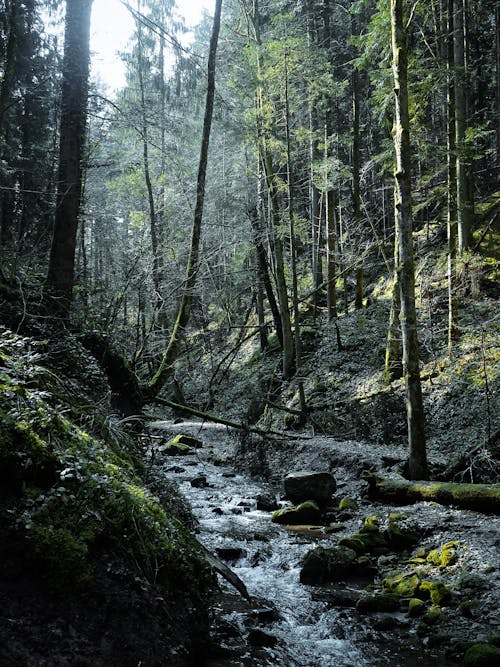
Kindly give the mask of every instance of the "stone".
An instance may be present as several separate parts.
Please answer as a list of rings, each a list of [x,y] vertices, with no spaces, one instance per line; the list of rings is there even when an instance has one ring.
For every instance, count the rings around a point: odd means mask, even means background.
[[[499,664],[500,660],[500,649],[492,645],[486,644],[478,643],[471,646],[466,650],[463,661],[463,664],[469,667],[493,667]]]
[[[321,518],[321,514],[318,505],[312,501],[307,501],[295,506],[284,508],[273,513],[271,520],[275,523],[287,525],[317,524]]]
[[[356,606],[359,613],[379,612],[394,612],[399,610],[399,599],[396,595],[389,593],[380,593],[378,594],[370,594],[366,595],[359,600]]]
[[[349,573],[356,569],[356,552],[346,547],[339,546],[331,548],[318,547],[307,553],[304,558],[300,574],[300,582],[309,585],[320,585],[325,583],[337,581]]]
[[[257,628],[249,630],[248,641],[249,644],[255,647],[268,647],[270,648],[276,646],[278,641],[276,637],[265,632]]]
[[[164,455],[171,456],[186,456],[192,454],[192,449],[187,445],[180,443],[169,442],[165,444],[158,447],[157,452]]]
[[[410,598],[408,605],[408,615],[411,617],[417,617],[423,614],[425,610],[425,603],[421,600],[417,598]]]
[[[332,474],[328,472],[303,471],[289,473],[284,480],[284,486],[287,498],[294,503],[300,503],[308,500],[312,500],[323,506],[329,502],[336,489],[336,482]]]
[[[341,511],[348,511],[357,509],[357,502],[353,499],[349,498],[345,497],[347,498],[342,498],[339,503],[338,509]]]
[[[278,509],[278,505],[275,497],[270,494],[259,494],[256,498],[256,506],[257,510],[268,512],[272,512]]]
[[[215,549],[217,554],[221,559],[226,561],[235,562],[240,559],[245,557],[247,554],[246,550],[238,547],[219,547]]]
[[[208,484],[207,479],[205,475],[199,475],[199,476],[193,479],[192,479],[190,483],[193,488],[204,488],[208,486]]]

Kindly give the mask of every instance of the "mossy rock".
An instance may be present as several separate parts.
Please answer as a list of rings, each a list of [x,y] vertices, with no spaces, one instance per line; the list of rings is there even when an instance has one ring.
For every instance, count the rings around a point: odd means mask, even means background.
[[[423,622],[427,625],[434,625],[440,621],[441,617],[441,608],[437,605],[432,605],[430,609],[424,614],[422,618]]]
[[[416,593],[420,585],[420,579],[415,573],[399,573],[394,576],[383,578],[382,584],[394,594],[402,598],[412,598],[416,597]]]
[[[177,445],[181,444],[196,449],[203,448],[203,442],[199,439],[193,436],[185,434],[180,433],[174,437],[169,443]]]
[[[271,518],[272,522],[284,525],[318,524],[321,519],[321,512],[316,502],[312,501],[307,501],[296,506],[288,507],[274,512]]]
[[[414,545],[421,538],[415,526],[409,525],[407,522],[408,518],[406,514],[392,513],[389,515],[387,527],[385,532],[386,538],[392,549],[399,550],[406,549]]]
[[[174,441],[170,441],[164,445],[158,446],[158,453],[163,454],[167,456],[186,456],[192,454],[193,452],[192,448],[189,445],[181,443],[175,443]]]
[[[411,617],[416,617],[420,616],[424,613],[425,609],[425,603],[421,600],[417,598],[410,598],[408,605],[408,615]]]
[[[349,498],[345,497],[347,498],[342,498],[339,503],[338,508],[341,511],[347,511],[356,510],[358,505],[357,504],[356,500]]]
[[[334,533],[340,532],[345,529],[345,525],[340,523],[331,523],[330,525],[325,528],[325,533],[329,534]]]
[[[496,667],[500,661],[500,649],[490,644],[478,643],[469,647],[464,654],[463,664],[468,667]]]
[[[451,592],[451,587],[439,581],[423,581],[418,588],[418,594],[425,599],[430,599],[433,604],[438,605],[442,605],[450,602],[452,597]]]
[[[426,557],[427,562],[441,568],[444,568],[456,562],[457,558],[456,550],[460,544],[456,541],[452,541],[436,549],[430,550]]]

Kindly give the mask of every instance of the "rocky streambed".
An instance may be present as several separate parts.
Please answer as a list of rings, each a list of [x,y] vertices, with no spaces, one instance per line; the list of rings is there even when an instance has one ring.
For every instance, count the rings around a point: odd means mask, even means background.
[[[470,664],[497,665],[500,629],[498,548],[500,523],[497,517],[424,502],[396,509],[364,498],[363,468],[388,466],[404,454],[392,448],[371,450],[363,443],[343,443],[324,438],[244,447],[223,427],[194,423],[153,422],[150,426],[155,464],[168,479],[176,482],[189,502],[199,524],[199,540],[211,552],[224,561],[246,586],[250,599],[244,599],[226,580],[220,580],[220,591],[213,602],[213,645],[206,664],[212,667],[244,665],[281,665],[285,667],[360,667]],[[289,525],[272,512],[291,506],[283,499],[282,473],[305,468],[333,473],[337,487],[328,506],[319,507],[320,515],[292,517]],[[181,432],[199,439],[200,449],[187,439],[185,445],[174,437]]]

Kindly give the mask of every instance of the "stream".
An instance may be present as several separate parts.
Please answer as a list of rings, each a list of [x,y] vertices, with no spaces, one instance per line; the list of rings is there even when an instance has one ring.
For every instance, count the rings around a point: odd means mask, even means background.
[[[177,425],[167,422],[155,422],[149,426],[154,432],[169,437],[177,432],[189,433],[201,439],[205,446],[189,456],[163,458],[160,464],[166,477],[177,484],[190,505],[199,525],[198,539],[213,553],[217,554],[245,584],[253,602],[246,602],[229,583],[219,577],[222,594],[214,605],[216,621],[219,631],[216,641],[220,649],[207,662],[208,667],[230,667],[240,665],[279,665],[285,667],[408,667],[452,664],[424,652],[421,641],[412,631],[404,614],[397,615],[396,625],[384,632],[373,629],[373,624],[358,614],[354,608],[328,602],[330,588],[306,586],[299,583],[300,564],[305,553],[319,544],[326,546],[332,545],[332,537],[306,530],[290,530],[272,523],[270,511],[257,510],[257,497],[262,494],[278,497],[278,490],[235,471],[230,464],[235,440],[224,428],[187,422]],[[356,583],[350,582],[342,587],[356,598]],[[357,584],[358,591],[370,582],[364,581]],[[279,507],[287,504],[279,500]]]

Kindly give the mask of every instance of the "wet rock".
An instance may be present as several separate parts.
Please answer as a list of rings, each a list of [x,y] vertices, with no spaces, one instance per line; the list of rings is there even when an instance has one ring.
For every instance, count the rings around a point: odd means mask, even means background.
[[[314,591],[311,597],[313,601],[323,602],[335,607],[354,608],[361,596],[361,591],[350,589],[335,589],[337,590]]]
[[[477,643],[469,647],[464,654],[463,664],[469,667],[493,667],[499,664],[500,660],[500,649],[492,645],[488,644]]]
[[[165,472],[171,472],[176,474],[180,474],[185,472],[185,468],[184,468],[180,466],[171,466],[165,470],[167,471]]]
[[[165,444],[158,447],[157,450],[158,454],[169,456],[186,456],[192,454],[192,449],[187,445],[180,443],[175,443],[171,441]]]
[[[237,547],[220,547],[215,549],[218,556],[223,560],[231,562],[235,562],[240,559],[246,557],[247,553],[244,549]]]
[[[348,511],[357,509],[357,502],[353,499],[349,498],[345,497],[347,498],[342,498],[339,503],[338,508],[341,511]]]
[[[336,489],[336,482],[332,474],[328,472],[318,472],[305,470],[289,473],[284,480],[284,486],[287,497],[294,503],[299,503],[309,500],[314,500],[320,505],[326,505],[330,500],[332,495]]]
[[[321,518],[321,513],[317,504],[313,501],[308,501],[300,504],[299,505],[286,508],[276,511],[272,516],[272,521],[279,524],[288,525],[317,524]]]
[[[266,624],[276,622],[280,620],[280,614],[275,608],[271,607],[265,607],[256,609],[251,614],[252,618],[256,620],[260,624]]]
[[[391,612],[398,611],[400,606],[399,599],[396,595],[389,593],[380,593],[378,594],[368,594],[360,598],[356,606],[359,613],[379,612]]]
[[[217,515],[220,516],[224,515],[224,512],[220,507],[216,507],[212,509],[212,512]]]
[[[207,479],[205,475],[200,475],[192,479],[190,483],[193,488],[204,488],[208,486],[208,484]]]
[[[300,582],[304,584],[315,585],[336,581],[355,569],[356,552],[346,547],[339,546],[331,548],[318,547],[307,553],[303,561],[302,568],[300,574]]]
[[[259,494],[256,498],[257,510],[268,512],[272,512],[278,509],[278,505],[275,497],[270,494]]]
[[[248,641],[251,646],[258,647],[270,647],[268,648],[275,647],[278,641],[276,637],[261,630],[257,628],[249,630]]]

